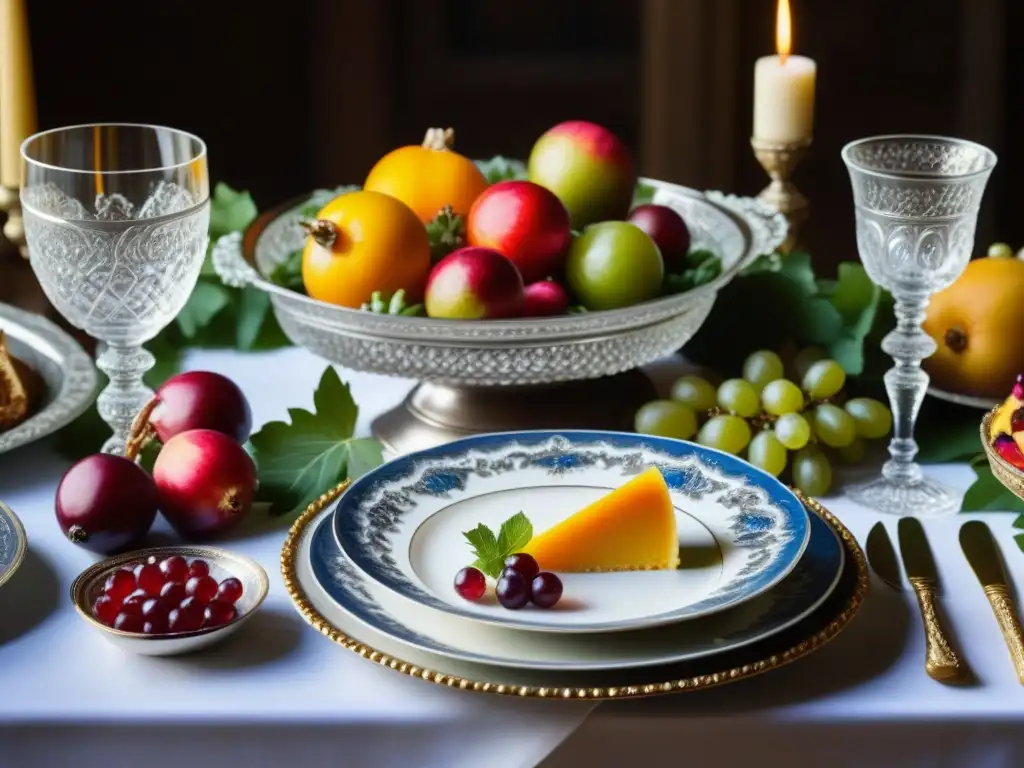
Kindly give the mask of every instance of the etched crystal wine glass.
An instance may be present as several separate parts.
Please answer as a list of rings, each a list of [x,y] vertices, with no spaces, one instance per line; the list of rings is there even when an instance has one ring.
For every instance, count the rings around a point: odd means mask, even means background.
[[[869,277],[890,292],[895,300],[896,328],[883,339],[881,348],[895,360],[895,366],[883,376],[894,417],[893,435],[889,447],[890,459],[884,464],[880,478],[853,488],[848,494],[858,503],[883,512],[902,515],[933,516],[951,513],[960,507],[961,494],[925,476],[914,459],[919,449],[913,435],[916,418],[930,379],[920,364],[937,350],[935,342],[923,331],[922,324],[930,296],[954,282],[964,270],[972,254],[977,217],[985,187],[996,161],[996,155],[984,146],[964,140],[931,136],[897,135],[867,138],[850,143],[841,151],[853,186],[858,250]]]
[[[195,136],[172,128],[127,124],[98,124],[60,128],[30,136],[22,145],[23,172],[21,198],[30,263],[47,298],[70,323],[104,343],[96,364],[109,376],[109,383],[98,398],[98,411],[114,433],[103,446],[104,452],[122,452],[134,417],[153,394],[142,381],[155,359],[142,347],[178,314],[194,288],[208,244],[209,188],[205,143]]]

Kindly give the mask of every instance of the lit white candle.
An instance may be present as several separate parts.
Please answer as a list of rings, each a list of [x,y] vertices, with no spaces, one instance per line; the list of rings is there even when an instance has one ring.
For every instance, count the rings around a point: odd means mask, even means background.
[[[25,0],[0,0],[0,185],[13,188],[20,186],[20,143],[36,131],[36,111],[28,27]]]
[[[816,63],[810,58],[790,55],[792,40],[789,0],[779,0],[776,31],[778,55],[759,58],[755,66],[753,138],[780,143],[795,143],[813,137],[816,72]]]

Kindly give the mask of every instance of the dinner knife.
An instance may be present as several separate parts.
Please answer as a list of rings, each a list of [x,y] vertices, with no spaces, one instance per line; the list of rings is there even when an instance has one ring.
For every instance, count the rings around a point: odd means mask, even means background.
[[[934,560],[923,527],[918,519],[911,517],[902,517],[897,524],[899,547],[909,581],[917,597],[924,626],[926,642],[926,673],[934,679],[941,681],[951,681],[966,677],[967,669],[950,643],[938,611],[939,582]]]
[[[871,528],[866,541],[866,551],[869,563],[881,579],[897,592],[901,591],[901,582],[900,571],[895,552],[885,526],[882,522],[878,522]]]
[[[962,550],[981,584],[996,617],[1019,681],[1024,685],[1024,633],[1018,618],[1000,553],[988,527],[983,521],[974,520],[966,523],[961,527],[959,537]]]

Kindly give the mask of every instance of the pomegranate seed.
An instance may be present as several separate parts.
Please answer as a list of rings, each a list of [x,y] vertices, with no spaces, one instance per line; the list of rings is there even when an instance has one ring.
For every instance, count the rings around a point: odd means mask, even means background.
[[[212,627],[225,625],[234,620],[237,616],[236,607],[232,604],[218,600],[214,600],[204,608],[204,614],[203,627]]]
[[[129,613],[141,616],[142,606],[149,596],[140,590],[136,590],[124,600],[120,608],[121,612]]]
[[[183,602],[183,605],[172,610],[169,615],[169,630],[172,632],[188,632],[196,630],[201,627],[204,616],[204,610],[196,604],[186,606]]]
[[[126,597],[121,605],[138,605],[140,611],[142,608],[142,604],[150,597],[141,590],[136,590]]]
[[[160,567],[166,582],[185,582],[188,577],[188,573],[189,567],[187,562],[183,557],[175,555],[165,559],[160,563]]]
[[[167,581],[162,587],[160,593],[160,597],[166,600],[171,607],[177,607],[187,596],[184,583]]]
[[[92,608],[92,613],[95,618],[107,626],[112,626],[120,610],[120,603],[108,595],[102,595],[94,601]]]
[[[178,607],[190,611],[197,611],[201,614],[204,607],[195,597],[186,597]]]
[[[136,577],[138,588],[150,596],[154,597],[158,596],[164,583],[164,576],[159,566],[155,563],[147,563],[137,572]]]
[[[236,603],[242,595],[243,591],[243,586],[240,580],[231,576],[220,583],[215,600],[232,604]]]
[[[203,560],[197,559],[192,561],[189,567],[188,575],[191,577],[199,577],[209,575],[209,565]]]
[[[479,600],[483,595],[486,589],[486,581],[483,573],[475,568],[467,567],[460,570],[456,575],[454,582],[454,587],[457,593],[466,600],[473,601]]]
[[[159,563],[159,559],[155,555],[151,555],[146,558],[145,564],[150,564],[150,565]]]
[[[108,576],[105,583],[104,590],[105,594],[117,601],[123,600],[136,589],[136,581],[135,576],[132,570],[125,568],[119,568]]]
[[[188,595],[196,598],[197,602],[205,605],[212,601],[217,594],[218,589],[218,585],[215,579],[207,575],[208,576],[192,577],[186,583],[185,588]]]
[[[155,617],[161,616],[166,618],[171,610],[174,606],[170,604],[163,598],[149,598],[144,603],[142,609],[142,615],[144,619],[151,620]]]
[[[122,612],[116,616],[113,627],[118,630],[136,633],[142,631],[144,622],[140,614],[128,613]]]
[[[159,616],[145,620],[143,624],[142,633],[150,635],[158,635],[167,633],[169,629],[169,620],[168,616]]]

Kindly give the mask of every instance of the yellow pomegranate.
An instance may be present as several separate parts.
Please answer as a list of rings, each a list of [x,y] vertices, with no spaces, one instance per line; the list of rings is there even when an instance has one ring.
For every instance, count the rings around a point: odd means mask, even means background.
[[[1024,261],[1014,258],[986,258],[971,261],[959,279],[930,300],[923,328],[938,344],[938,351],[923,364],[936,387],[949,391],[984,397],[1001,398],[1010,390],[1018,373],[1024,372],[1024,344],[1019,343],[1024,327]]]
[[[451,128],[445,129],[432,128],[428,130],[422,145],[399,147],[380,159],[370,172],[364,184],[364,189],[390,195],[400,200],[412,209],[424,224],[431,222],[444,207],[451,207],[455,213],[465,216],[478,196],[488,187],[487,180],[473,162],[453,150],[454,132]]]

